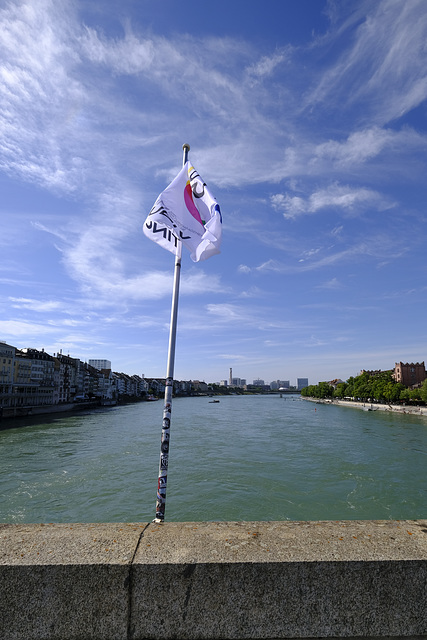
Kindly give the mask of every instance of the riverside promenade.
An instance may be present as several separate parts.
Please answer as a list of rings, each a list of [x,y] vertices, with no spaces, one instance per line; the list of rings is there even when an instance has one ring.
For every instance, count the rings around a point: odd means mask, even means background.
[[[261,522],[214,522],[95,524],[44,524],[0,525],[0,639],[5,640],[101,640],[193,639],[364,638],[427,638],[427,520],[411,521]]]
[[[322,404],[326,404],[359,409],[367,411],[387,411],[404,414],[427,416],[427,406],[421,406],[386,404],[345,400],[325,398],[325,399],[306,397],[301,396],[302,399],[311,402]]]

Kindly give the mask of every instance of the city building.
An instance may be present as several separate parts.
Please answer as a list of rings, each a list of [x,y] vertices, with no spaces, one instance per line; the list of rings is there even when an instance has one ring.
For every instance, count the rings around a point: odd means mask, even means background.
[[[23,411],[45,405],[53,405],[94,400],[103,405],[129,398],[139,398],[152,395],[164,395],[166,380],[156,379],[118,373],[111,370],[111,361],[104,359],[92,359],[87,362],[62,354],[62,350],[53,356],[44,351],[31,348],[20,349],[0,340],[0,415],[24,415]],[[245,379],[233,377],[230,367],[230,378],[219,383],[223,387],[232,387],[238,394],[242,388],[255,393],[263,392],[293,390],[288,380],[276,380],[267,386],[262,379],[255,379],[252,384],[247,385]],[[395,369],[389,371],[397,382],[401,382],[406,387],[414,387],[421,386],[427,376],[424,362],[416,363],[400,363],[395,363]],[[181,381],[173,380],[173,391],[174,395],[184,395],[207,394],[212,390],[203,380]],[[297,378],[297,391],[309,386],[308,378]],[[341,383],[342,379],[335,379],[327,383],[335,388]],[[366,372],[373,376],[378,376],[385,372],[379,370]]]
[[[232,382],[231,386],[238,387],[242,387],[246,386],[246,379],[236,378],[232,378]]]
[[[220,384],[221,386],[240,387],[244,387],[246,384],[246,380],[237,377],[233,377],[232,370],[230,367],[229,372],[229,377],[228,381],[224,380],[221,380]]]
[[[308,378],[297,378],[297,390],[300,390],[308,386]]]
[[[393,376],[396,381],[402,383],[406,387],[412,387],[420,385],[425,380],[427,376],[424,362],[418,363],[405,363],[399,362],[395,364]]]
[[[30,383],[32,387],[32,396],[31,405],[35,406],[44,405],[50,405],[54,404],[56,400],[55,389],[55,358],[43,350],[27,348],[20,351],[18,349],[16,353],[21,361],[17,371],[18,375],[28,368],[28,361],[31,365],[30,372]],[[16,387],[15,395],[19,389]],[[27,363],[25,363],[24,359],[27,359]]]
[[[290,381],[278,380],[270,382],[270,388],[273,390],[277,390],[281,389],[282,390],[289,389],[290,385]]]
[[[340,379],[333,379],[335,380],[328,381],[327,384],[335,389],[336,389],[339,384],[343,384],[344,381]]]
[[[15,358],[16,348],[4,342],[0,342],[0,407],[9,406],[13,388],[15,364]]]
[[[252,392],[252,391],[257,393],[260,392],[270,392],[271,390],[270,385],[265,385],[267,384],[261,385],[257,384],[255,385],[251,384],[247,384],[244,388],[248,391]]]
[[[99,370],[110,369],[111,371],[111,361],[110,361],[106,359],[89,359],[88,362],[89,365]]]
[[[55,362],[55,382],[58,391],[59,403],[69,403],[73,401],[75,396],[78,395],[78,387],[77,387],[79,376],[80,361],[67,355],[65,355],[61,352],[56,355]]]
[[[192,382],[193,389],[198,392],[205,393],[209,392],[208,391],[208,384],[203,381],[195,380],[190,382]]]

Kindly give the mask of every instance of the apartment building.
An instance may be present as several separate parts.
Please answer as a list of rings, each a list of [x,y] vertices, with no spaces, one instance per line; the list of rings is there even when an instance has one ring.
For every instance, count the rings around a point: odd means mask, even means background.
[[[111,371],[111,361],[110,361],[106,359],[89,359],[88,362],[89,365],[99,370],[110,369]]]
[[[16,348],[4,342],[0,342],[0,407],[5,406],[5,407],[10,406],[10,400],[12,392],[14,378],[15,358]]]

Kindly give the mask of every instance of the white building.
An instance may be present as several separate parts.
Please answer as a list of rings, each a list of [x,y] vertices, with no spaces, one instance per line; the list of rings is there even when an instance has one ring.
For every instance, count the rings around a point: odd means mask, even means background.
[[[104,359],[89,359],[88,362],[89,365],[99,370],[107,369],[106,370],[113,368],[111,366],[111,361]]]

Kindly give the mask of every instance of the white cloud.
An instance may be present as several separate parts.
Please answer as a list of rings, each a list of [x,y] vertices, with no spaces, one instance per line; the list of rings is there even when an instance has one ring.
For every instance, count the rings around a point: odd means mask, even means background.
[[[186,298],[179,326],[193,339],[212,327],[216,351],[235,353],[239,343],[252,362],[263,363],[264,331],[277,344],[289,328],[288,345],[302,344],[294,335],[303,324],[285,325],[290,300],[298,301],[308,289],[313,300],[329,298],[320,291],[338,289],[360,267],[372,269],[372,286],[354,292],[354,306],[375,290],[384,291],[385,272],[377,279],[379,260],[391,262],[408,250],[414,259],[399,263],[399,278],[409,277],[414,286],[422,268],[423,216],[426,134],[421,109],[399,123],[397,119],[426,96],[425,44],[427,13],[419,0],[335,3],[336,20],[323,38],[300,40],[293,49],[286,44],[286,29],[277,49],[265,30],[256,41],[243,31],[239,39],[209,37],[200,22],[196,34],[165,31],[167,22],[154,19],[148,32],[145,10],[123,2],[119,13],[114,3],[55,0],[10,0],[0,8],[0,165],[6,185],[14,183],[17,203],[5,204],[1,243],[3,275],[25,274],[1,280],[9,300],[10,327],[26,341],[53,331],[52,343],[65,330],[74,332],[63,338],[70,345],[87,345],[102,339],[107,347],[134,350],[133,328],[138,327],[144,354],[151,350],[157,329],[163,338],[167,330],[172,282],[172,257],[142,238],[141,224],[157,195],[179,168],[182,142],[190,141],[195,165],[217,195],[224,214],[224,252],[213,265],[182,270],[181,291]],[[289,297],[277,295],[284,274],[299,274],[285,282]],[[399,215],[375,215],[392,207],[399,200]],[[303,335],[325,339],[317,325]],[[271,309],[251,299],[262,295],[271,302]],[[48,325],[28,320],[45,312]],[[325,277],[313,279],[307,272],[324,269]],[[244,291],[238,274],[251,274]],[[262,291],[250,286],[264,275]],[[337,299],[349,295],[349,287],[343,286]],[[278,372],[286,358],[276,353]]]
[[[375,233],[377,234],[357,239],[337,251],[334,245],[304,250],[297,264],[271,259],[251,269],[261,273],[278,273],[291,274],[312,271],[333,265],[351,262],[356,264],[362,259],[371,258],[379,267],[384,258],[396,260],[408,250],[401,240],[403,239],[384,233]],[[320,286],[324,288],[338,288],[339,282],[334,278]]]
[[[206,306],[208,314],[213,316],[221,320],[227,322],[232,321],[234,322],[239,321],[245,316],[244,312],[235,305],[223,303],[217,304],[210,304]]]
[[[304,263],[296,268],[300,271],[309,271],[333,265],[339,263],[344,263],[350,260],[356,263],[363,257],[364,259],[369,258],[377,262],[385,257],[396,259],[406,251],[405,247],[401,244],[400,239],[384,234],[377,234],[358,241],[342,250],[333,252],[330,250],[326,251],[320,256],[314,260],[308,261],[301,261]]]
[[[269,56],[263,56],[259,61],[252,65],[247,69],[248,74],[260,78],[272,75],[277,66],[287,59],[289,55],[289,50],[287,51],[276,51],[273,55]]]
[[[238,353],[222,353],[224,354],[219,354],[216,356],[220,359],[221,359],[225,360],[229,362],[245,361],[246,359],[247,358],[243,355]]]
[[[286,265],[283,264],[276,260],[271,259],[267,261],[256,267],[256,270],[261,272],[268,271],[278,272],[279,273],[286,272],[287,268]]]
[[[243,291],[237,296],[240,298],[246,299],[253,298],[259,298],[264,296],[264,291],[258,287],[251,287],[249,290]]]
[[[288,194],[276,194],[271,197],[271,202],[274,208],[282,211],[285,218],[295,218],[301,215],[317,213],[320,210],[326,208],[337,208],[347,212],[352,212],[356,213],[367,208],[374,208],[378,210],[384,210],[395,206],[388,199],[377,192],[373,190],[365,188],[354,188],[336,183],[326,188],[314,192],[307,198],[303,198],[299,196],[292,196]]]
[[[317,286],[317,288],[321,289],[325,289],[334,290],[340,289],[343,287],[342,283],[338,280],[339,279],[335,277]]]
[[[6,321],[0,321],[0,329],[1,335],[8,339],[24,338],[31,339],[34,337],[48,335],[56,332],[57,328],[47,325],[16,320],[8,320]]]
[[[19,298],[11,297],[8,299],[12,302],[12,307],[20,309],[21,308],[43,313],[47,313],[60,310],[63,305],[57,301],[42,301],[34,299],[24,298]]]
[[[365,163],[369,163],[374,159],[387,152],[397,156],[401,157],[418,150],[422,152],[427,143],[426,136],[408,127],[397,131],[390,129],[376,126],[352,132],[345,140],[329,140],[314,146],[312,150],[312,157],[310,165],[313,169],[318,164],[331,163],[334,169],[338,171],[359,170]]]
[[[304,258],[310,258],[319,253],[322,249],[321,247],[317,247],[319,248],[306,250],[303,253]]]
[[[68,113],[85,103],[85,94],[80,82],[75,79],[71,71],[78,61],[78,56],[71,44],[68,21],[71,17],[70,6],[66,1],[37,0],[33,2],[8,3],[0,12],[0,53],[4,62],[0,65],[2,113],[0,120],[0,162],[5,170],[27,181],[36,183],[53,190],[73,191],[81,180],[82,166],[77,154],[64,154],[64,142],[75,148],[73,132],[69,126]]]
[[[295,196],[291,196],[288,194],[276,194],[271,197],[271,202],[273,206],[276,210],[284,210],[284,217],[296,217],[307,212],[307,204],[303,197]]]
[[[374,5],[368,0],[359,6],[355,13],[360,23],[346,50],[339,57],[338,62],[327,70],[307,99],[307,104],[311,109],[314,103],[333,100],[340,108],[356,101],[365,105],[365,112],[382,124],[399,117],[404,113],[420,104],[427,96],[427,73],[425,65],[425,43],[427,39],[427,17],[424,0],[412,0],[408,2],[382,0]],[[343,29],[355,26],[350,19],[343,24]]]
[[[131,33],[127,33],[125,38],[116,40],[108,39],[100,34],[94,29],[85,27],[80,39],[83,54],[91,61],[95,63],[104,65],[114,71],[115,73],[134,74],[146,71],[151,68],[156,58],[158,63],[161,58],[161,54],[159,57],[159,50],[164,50],[166,43],[164,39],[160,38],[160,42],[155,46],[153,41],[149,39],[141,41]],[[172,53],[170,47],[168,53]]]
[[[331,230],[330,235],[331,235],[338,238],[340,237],[342,233],[344,228],[343,225],[338,225]]]
[[[391,145],[398,135],[394,132],[376,127],[368,129],[357,131],[353,133],[343,142],[331,140],[316,146],[314,153],[317,158],[328,158],[340,164],[351,165],[359,164],[380,154],[387,145]]]

